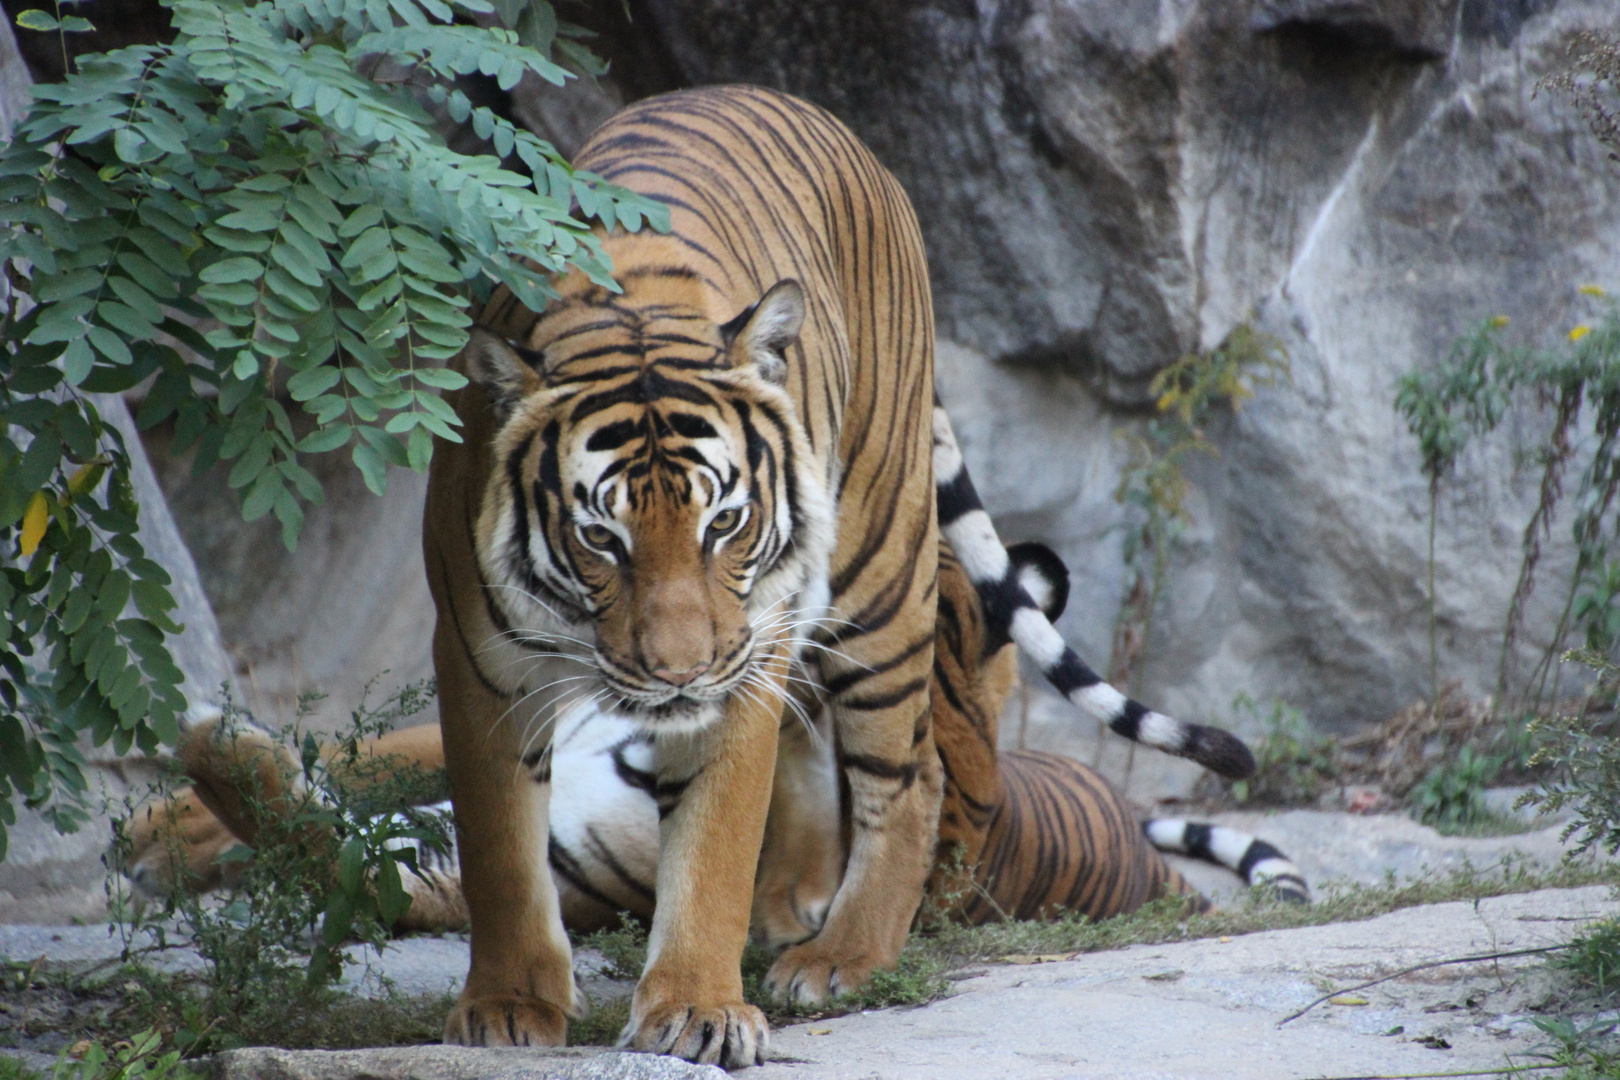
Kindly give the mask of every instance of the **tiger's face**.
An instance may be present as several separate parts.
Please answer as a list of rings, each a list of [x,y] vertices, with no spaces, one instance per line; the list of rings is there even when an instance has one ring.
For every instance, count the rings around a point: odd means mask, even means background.
[[[718,716],[718,703],[747,682],[762,643],[781,638],[802,593],[824,572],[832,527],[820,475],[791,399],[782,388],[789,347],[796,341],[805,313],[803,290],[793,281],[780,282],[734,319],[720,324],[704,312],[696,278],[665,271],[627,278],[622,295],[574,282],[538,323],[525,350],[480,332],[468,348],[468,374],[489,392],[500,426],[476,540],[482,571],[516,636],[590,646],[589,662],[609,694],[607,702],[664,729],[698,727]]]

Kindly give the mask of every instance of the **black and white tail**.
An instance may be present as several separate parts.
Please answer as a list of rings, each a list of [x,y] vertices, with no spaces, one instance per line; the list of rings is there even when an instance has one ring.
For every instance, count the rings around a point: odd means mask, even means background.
[[[992,629],[1005,625],[1008,637],[1039,666],[1050,683],[1072,704],[1119,735],[1166,752],[1193,760],[1228,778],[1243,778],[1254,774],[1255,758],[1242,740],[1220,729],[1179,721],[1150,710],[1107,684],[1069,647],[1021,579],[1019,569],[1002,544],[970,480],[945,410],[936,403],[933,417],[934,454],[939,526],[980,596],[987,624]],[[1031,582],[1041,579],[1038,575],[1025,575]]]
[[[1225,867],[1240,875],[1250,887],[1267,886],[1274,890],[1280,900],[1304,904],[1311,903],[1310,892],[1302,871],[1272,844],[1237,830],[1219,825],[1185,821],[1178,819],[1149,819],[1142,822],[1143,832],[1154,847],[1161,851],[1193,857]]]

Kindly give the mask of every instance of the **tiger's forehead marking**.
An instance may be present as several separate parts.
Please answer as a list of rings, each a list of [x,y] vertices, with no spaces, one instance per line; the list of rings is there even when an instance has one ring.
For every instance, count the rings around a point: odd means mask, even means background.
[[[623,290],[620,294],[573,277],[564,284],[561,295],[534,326],[529,347],[544,354],[548,379],[553,385],[611,377],[619,367],[647,367],[657,364],[683,369],[720,369],[725,367],[725,345],[712,309],[712,291],[695,273],[680,267],[646,267],[626,273],[619,279]]]

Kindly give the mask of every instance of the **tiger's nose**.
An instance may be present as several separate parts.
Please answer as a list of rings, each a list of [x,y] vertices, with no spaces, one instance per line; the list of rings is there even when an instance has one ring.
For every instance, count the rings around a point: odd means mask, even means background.
[[[709,666],[706,662],[679,672],[666,668],[657,668],[652,671],[653,676],[674,686],[683,687],[689,684],[707,671]]]

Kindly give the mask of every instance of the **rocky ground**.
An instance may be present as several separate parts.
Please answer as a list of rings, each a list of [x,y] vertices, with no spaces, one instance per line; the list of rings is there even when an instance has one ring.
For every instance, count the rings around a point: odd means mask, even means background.
[[[1408,909],[1368,921],[1060,957],[976,965],[955,975],[953,995],[924,1007],[875,1011],[781,1027],[774,1034],[775,1061],[752,1075],[772,1078],[1095,1077],[1365,1077],[1496,1069],[1529,1053],[1545,1036],[1530,1022],[1539,1010],[1561,1000],[1558,980],[1540,955],[1431,967],[1358,992],[1354,985],[1430,962],[1558,945],[1589,920],[1620,912],[1608,887],[1594,886]],[[1508,837],[1448,838],[1400,817],[1302,811],[1220,815],[1223,821],[1264,835],[1292,854],[1317,886],[1331,880],[1373,883],[1464,866],[1488,867],[1507,857],[1549,867],[1562,856],[1556,825]],[[555,1056],[436,1049],[343,1052],[238,1051],[215,1060],[217,1080],[472,1080],[485,1077],[605,1077],[630,1080],[719,1076],[716,1070],[592,1049]],[[120,942],[102,926],[0,925],[0,959],[83,965],[116,955]],[[407,994],[452,991],[465,971],[468,948],[462,939],[402,940],[376,966]],[[1221,897],[1236,891],[1220,872],[1193,866],[1203,886]],[[587,988],[597,1001],[629,988],[591,975]],[[1278,1022],[1330,991],[1342,994],[1281,1027]],[[14,1015],[0,1015],[0,1039],[18,1024]]]

